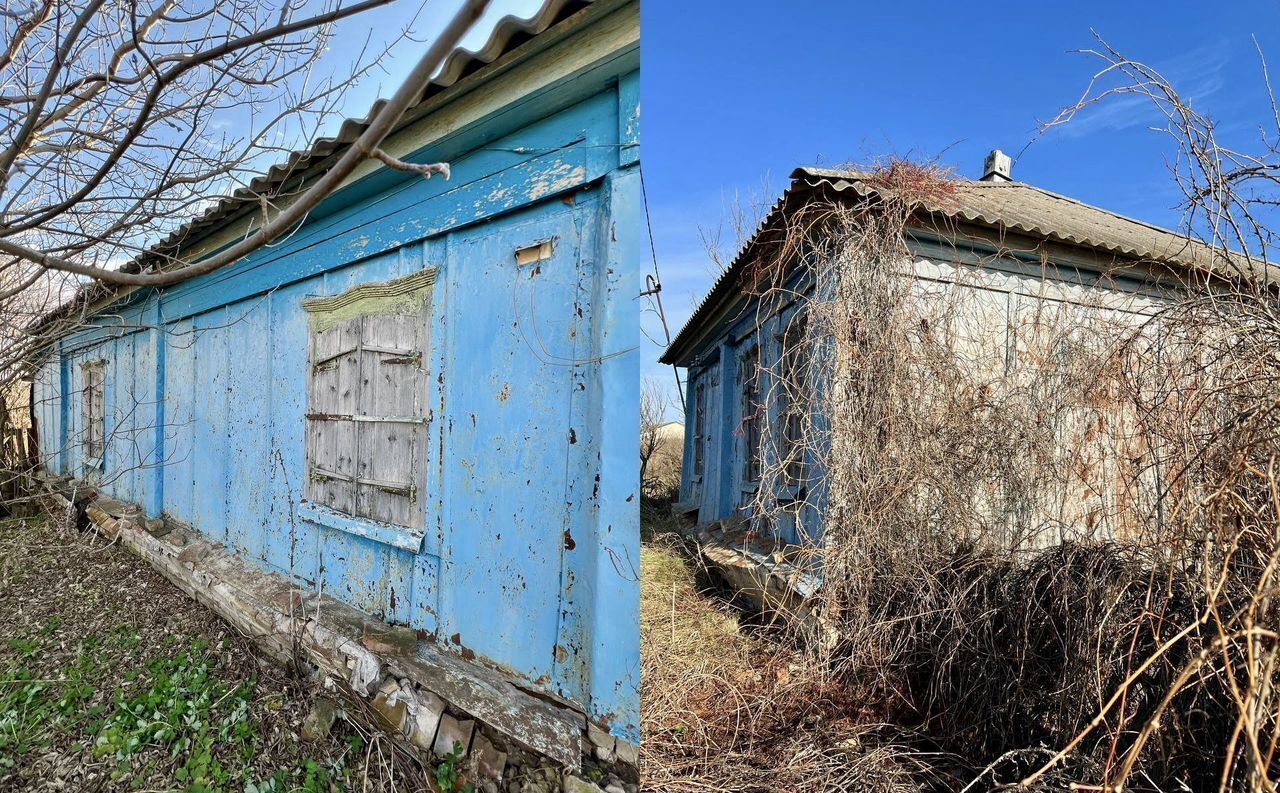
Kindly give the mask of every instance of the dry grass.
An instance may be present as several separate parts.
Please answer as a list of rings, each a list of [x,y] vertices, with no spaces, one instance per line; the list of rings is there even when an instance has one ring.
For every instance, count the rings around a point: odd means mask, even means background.
[[[802,655],[741,624],[736,612],[701,581],[684,545],[669,534],[655,533],[642,550],[641,612],[643,728],[641,763],[643,789],[656,791],[746,793],[789,790],[888,793],[919,791],[923,780],[936,780],[937,776],[921,753],[886,740],[845,691],[813,677]]]

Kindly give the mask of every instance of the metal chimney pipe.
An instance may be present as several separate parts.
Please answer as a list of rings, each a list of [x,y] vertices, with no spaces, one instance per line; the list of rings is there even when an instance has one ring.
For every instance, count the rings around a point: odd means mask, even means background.
[[[1011,171],[1012,164],[1011,158],[999,149],[995,149],[988,154],[984,162],[984,173],[980,180],[988,182],[1012,182]]]

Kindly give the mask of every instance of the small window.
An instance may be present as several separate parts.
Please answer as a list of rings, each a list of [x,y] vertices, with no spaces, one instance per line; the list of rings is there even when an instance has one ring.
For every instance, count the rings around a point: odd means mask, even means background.
[[[364,285],[336,297],[309,299],[303,305],[311,315],[306,452],[307,476],[305,495],[309,501],[346,515],[409,528],[420,528],[424,521],[422,502],[426,467],[428,415],[427,402],[431,296],[435,270],[388,283]]]
[[[693,477],[699,481],[704,474],[706,433],[706,387],[704,383],[698,383],[695,388],[694,407],[693,467]]]
[[[785,484],[789,487],[799,486],[804,478],[803,424],[807,403],[804,376],[804,354],[807,319],[803,314],[792,318],[781,337],[781,354],[779,370],[779,386],[777,390],[778,410],[781,426],[779,450],[784,470]]]
[[[740,390],[741,431],[744,443],[743,480],[752,483],[759,481],[761,468],[761,408],[759,396],[759,347],[753,344],[743,352],[738,361],[738,379]]]
[[[82,444],[86,465],[91,468],[101,469],[103,465],[105,438],[104,408],[105,374],[105,363],[101,361],[86,362],[82,367],[83,384],[82,389],[82,404],[83,426]]]

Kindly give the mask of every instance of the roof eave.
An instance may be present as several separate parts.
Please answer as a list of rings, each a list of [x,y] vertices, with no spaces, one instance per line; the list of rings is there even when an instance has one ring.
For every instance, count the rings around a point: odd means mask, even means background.
[[[527,21],[508,14],[497,22],[486,44],[476,51],[458,48],[448,58],[389,136],[420,120],[438,104],[451,102],[485,83],[497,71],[507,70],[563,40],[578,28],[625,5],[628,0],[547,0],[535,17]],[[121,272],[138,273],[166,251],[198,245],[218,230],[258,211],[257,194],[269,188],[289,188],[326,169],[346,150],[384,103],[379,98],[363,119],[346,119],[336,136],[317,140],[309,148],[295,153],[241,190],[220,200],[218,205],[190,221],[120,268]],[[72,299],[32,323],[27,331],[34,334],[60,319],[72,316],[85,307],[105,300],[113,302],[143,287],[121,286],[95,281],[84,285]],[[259,183],[261,179],[277,180]]]
[[[740,280],[743,259],[754,253],[755,238],[771,223],[776,221],[776,215],[793,197],[805,192],[809,194],[820,191],[866,199],[873,196],[876,190],[861,183],[856,172],[800,166],[790,173],[791,184],[761,224],[756,233],[713,286],[659,359],[662,363],[686,366],[696,360],[698,346],[709,334],[709,326],[723,318],[722,307],[730,304]],[[985,228],[998,235],[1011,234],[1089,252],[1094,255],[1185,277],[1187,272],[1204,269],[1212,276],[1224,276],[1202,262],[1189,261],[1173,255],[1161,255],[1157,252],[1102,244],[1098,241],[1062,233],[1056,229],[1028,228],[1017,225],[1008,226],[978,213],[960,211],[948,212],[936,207],[921,206],[916,214],[927,223],[963,223],[978,228]],[[1236,268],[1235,278],[1261,277],[1269,282],[1273,278],[1266,273],[1249,275]],[[1080,204],[1088,209],[1106,213],[1133,223],[1141,223],[1098,208]],[[1172,235],[1177,233],[1144,224],[1158,231]],[[1026,189],[1032,186],[1013,184]]]

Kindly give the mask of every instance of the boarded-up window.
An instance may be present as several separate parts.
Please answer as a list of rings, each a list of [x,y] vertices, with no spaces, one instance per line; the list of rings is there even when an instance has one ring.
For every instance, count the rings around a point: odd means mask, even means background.
[[[743,478],[745,482],[755,482],[759,480],[761,467],[760,446],[762,421],[759,388],[760,363],[758,346],[752,345],[743,352],[738,361],[738,380],[740,389],[741,431],[744,443]]]
[[[705,460],[706,402],[706,391],[705,384],[699,383],[695,388],[693,455],[693,475],[697,480],[703,476]]]
[[[435,269],[387,283],[361,286],[336,297],[308,299],[303,306],[311,315],[306,453],[308,473],[305,492],[307,500],[348,515],[410,528],[423,526],[422,490],[425,483],[428,418],[427,399],[431,301]]]
[[[83,433],[82,440],[85,462],[90,468],[101,468],[104,454],[104,414],[105,366],[103,361],[86,362],[82,367],[82,399]]]

